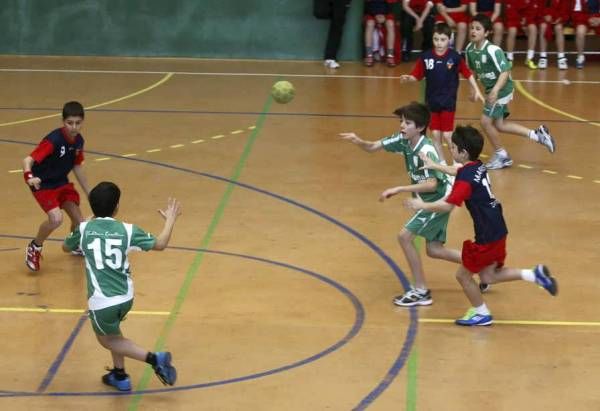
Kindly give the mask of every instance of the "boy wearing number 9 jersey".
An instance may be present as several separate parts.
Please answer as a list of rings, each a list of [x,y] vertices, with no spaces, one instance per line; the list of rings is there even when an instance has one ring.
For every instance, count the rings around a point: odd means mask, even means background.
[[[176,220],[180,213],[180,203],[174,199],[169,199],[167,208],[159,211],[165,221],[162,232],[156,237],[135,225],[122,222],[114,219],[119,207],[120,189],[112,182],[102,182],[90,191],[89,200],[94,216],[93,220],[81,222],[65,240],[63,250],[67,252],[80,248],[85,258],[88,298],[89,316],[93,329],[100,344],[111,352],[114,366],[102,379],[104,383],[121,391],[131,391],[131,382],[129,376],[125,371],[124,360],[127,357],[148,363],[152,366],[159,379],[166,385],[174,385],[177,376],[176,370],[171,363],[171,352],[148,352],[123,336],[119,326],[133,305],[133,284],[131,279],[128,252],[136,250],[163,250],[167,246]]]

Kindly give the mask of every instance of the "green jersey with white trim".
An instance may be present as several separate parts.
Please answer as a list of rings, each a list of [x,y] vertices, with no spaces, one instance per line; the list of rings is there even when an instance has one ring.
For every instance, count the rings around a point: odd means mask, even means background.
[[[486,40],[479,50],[474,43],[469,43],[465,50],[466,53],[468,66],[474,71],[484,87],[486,94],[490,92],[497,82],[499,75],[503,72],[509,72],[511,69],[511,65],[506,58],[503,50],[499,47]],[[502,98],[507,96],[513,92],[513,82],[510,74],[507,82],[498,93],[498,98]]]
[[[88,222],[82,222],[65,240],[65,246],[72,250],[80,247],[84,254],[86,267],[88,298],[88,305],[90,310],[98,310],[126,302],[133,298],[133,284],[131,280],[128,253],[135,250],[141,250],[148,251],[154,247],[157,238],[134,225],[118,221],[112,218],[96,218]]]
[[[414,148],[411,147],[410,140],[405,138],[401,133],[395,133],[390,136],[382,139],[381,142],[384,149],[389,152],[398,153],[404,156],[406,168],[412,184],[417,184],[422,181],[433,178],[437,179],[438,183],[435,192],[414,193],[425,202],[434,202],[446,196],[449,192],[451,188],[447,175],[436,170],[420,169],[424,164],[419,155],[420,151],[436,162],[439,162],[438,154],[431,140],[423,134]]]

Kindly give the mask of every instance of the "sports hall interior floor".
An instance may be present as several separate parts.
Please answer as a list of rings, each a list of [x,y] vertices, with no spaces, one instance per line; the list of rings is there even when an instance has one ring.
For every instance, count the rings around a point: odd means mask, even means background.
[[[454,278],[455,265],[423,258],[434,301],[432,307],[397,309],[390,302],[407,284],[407,265],[395,238],[410,212],[402,207],[402,196],[378,203],[382,189],[408,181],[402,159],[385,153],[368,154],[337,138],[346,130],[374,140],[398,129],[392,110],[422,96],[419,84],[400,84],[398,77],[413,66],[365,68],[359,63],[344,63],[339,71],[328,71],[318,62],[231,61],[171,59],[0,56],[0,183],[4,191],[0,229],[0,311],[1,325],[0,409],[11,410],[243,410],[509,410],[600,410],[600,353],[599,258],[600,142],[600,64],[592,61],[584,69],[529,71],[518,63],[512,73],[517,85],[510,117],[534,128],[544,122],[557,139],[558,151],[552,156],[541,146],[513,136],[502,136],[516,164],[510,169],[491,172],[495,194],[502,201],[509,229],[507,265],[525,268],[543,262],[551,268],[561,287],[556,299],[530,283],[497,284],[485,297],[497,322],[490,328],[466,329],[451,324],[469,306]],[[31,274],[24,265],[24,248],[44,217],[22,180],[21,161],[45,134],[60,125],[59,108],[73,98],[85,104],[86,173],[91,184],[109,179],[123,188],[119,217],[156,233],[163,223],[156,211],[173,195],[184,205],[168,251],[131,255],[137,300],[123,327],[124,334],[148,348],[170,349],[180,377],[176,386],[166,390],[143,364],[127,362],[136,391],[122,396],[99,382],[110,355],[98,345],[84,313],[86,303],[83,261],[59,250],[69,224],[61,226],[45,245],[41,272]],[[457,209],[450,219],[448,245],[457,249],[473,233],[467,210]],[[298,95],[291,104],[278,105],[269,98],[270,87],[278,78],[293,81]],[[468,101],[465,81],[459,89],[458,123],[478,124],[481,106]],[[91,215],[88,203],[83,203],[84,215]]]

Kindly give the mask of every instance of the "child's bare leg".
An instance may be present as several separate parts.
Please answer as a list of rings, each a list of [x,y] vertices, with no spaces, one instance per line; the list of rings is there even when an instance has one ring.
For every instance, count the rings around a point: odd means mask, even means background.
[[[394,51],[395,35],[395,22],[392,20],[386,19],[385,21],[386,33],[386,53],[389,53],[390,50]]]
[[[535,24],[532,24],[528,25],[528,52],[530,51],[534,51],[535,49],[536,42],[537,38],[537,27]],[[528,59],[530,59],[534,57],[532,55],[531,58],[528,54]]]
[[[490,284],[502,282],[506,282],[520,280],[524,279],[522,275],[522,269],[519,269],[504,267],[497,269],[495,267],[492,269],[487,270],[487,268],[480,273],[480,277],[481,281]],[[532,276],[532,280],[534,281],[535,276]]]
[[[484,304],[483,298],[480,291],[479,287],[477,283],[473,278],[473,274],[461,265],[458,270],[456,274],[456,278],[462,288],[472,307],[478,307]]]
[[[562,24],[556,24],[555,27],[555,34],[557,50],[560,54],[564,53],[565,49],[565,41],[563,32],[563,28]]]
[[[63,215],[61,209],[57,207],[53,209],[47,211],[48,219],[42,223],[39,227],[38,232],[34,240],[35,244],[39,246],[43,245],[43,243],[49,236],[53,231],[61,225],[63,220]]]
[[[501,46],[502,38],[504,30],[503,24],[499,22],[495,22],[493,26],[493,43],[498,46],[500,47]]]
[[[145,362],[148,351],[138,346],[132,341],[120,335],[96,335],[97,339],[103,347],[111,351],[114,360],[118,362],[122,365],[124,364],[124,357],[131,358],[140,361]],[[119,366],[116,362],[114,367],[123,368],[123,366]]]
[[[531,130],[517,123],[506,121],[502,118],[497,118],[499,119],[494,119],[494,124],[496,129],[501,132],[521,136],[526,138],[530,138],[530,134]]]
[[[512,61],[513,59],[513,54],[514,50],[517,31],[517,27],[509,27],[506,39],[506,49],[508,57],[508,59]]]
[[[441,138],[441,134],[442,134],[440,130],[432,130],[432,142],[438,154],[438,155],[440,162],[446,162],[443,149]]]
[[[446,248],[442,242],[436,241],[428,241],[426,244],[426,252],[428,256],[432,258],[441,259],[452,262],[460,264],[462,262],[461,253],[459,250],[451,249]]]
[[[443,139],[449,149],[450,149],[452,141],[452,136],[453,132],[451,131],[443,131],[442,134]],[[454,164],[454,160],[453,160],[452,156],[449,157],[452,159],[452,162],[450,163]]]
[[[406,258],[414,279],[414,284],[416,288],[427,289],[423,272],[421,259],[413,241],[416,236],[405,228],[398,234],[398,240]]]
[[[371,49],[372,51],[373,43],[373,35],[375,23],[374,20],[368,20],[366,23],[365,28],[364,39],[365,47],[367,50]]]
[[[545,33],[547,29],[547,23],[541,23],[540,25],[539,38],[540,54],[544,53],[544,58],[547,51],[547,41],[545,35]]]
[[[480,123],[483,129],[495,151],[503,149],[499,134],[494,124],[494,120],[486,115],[481,115]]]
[[[78,205],[70,201],[63,203],[63,208],[67,214],[70,218],[71,222],[71,232],[78,226],[78,224],[84,221],[84,219],[80,209]]]
[[[460,22],[457,26],[457,32],[456,36],[455,47],[456,51],[460,53],[463,49],[465,43],[467,31],[467,27],[466,23],[462,22]]]

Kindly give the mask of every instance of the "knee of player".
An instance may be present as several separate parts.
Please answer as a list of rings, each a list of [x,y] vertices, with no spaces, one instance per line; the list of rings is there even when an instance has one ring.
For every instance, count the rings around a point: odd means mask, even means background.
[[[57,212],[48,214],[48,219],[50,224],[53,228],[57,228],[61,225],[63,221],[63,217],[62,213],[59,211]]]

